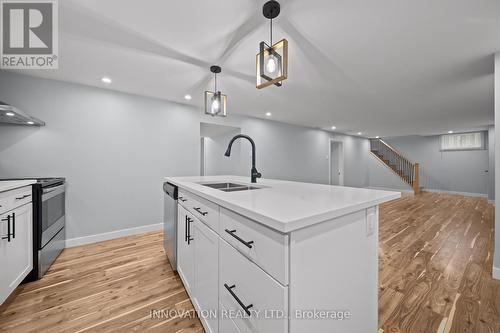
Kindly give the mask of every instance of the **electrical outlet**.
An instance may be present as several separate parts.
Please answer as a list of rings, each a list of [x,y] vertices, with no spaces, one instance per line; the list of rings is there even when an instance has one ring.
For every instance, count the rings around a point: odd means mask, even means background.
[[[366,235],[369,236],[373,235],[375,233],[376,221],[376,213],[374,208],[371,208],[367,210],[366,227]]]

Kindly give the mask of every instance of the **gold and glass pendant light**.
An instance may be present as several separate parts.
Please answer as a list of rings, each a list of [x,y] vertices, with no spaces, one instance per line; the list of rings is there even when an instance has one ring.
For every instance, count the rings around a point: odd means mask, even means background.
[[[223,94],[217,90],[217,74],[221,73],[221,67],[215,65],[210,67],[210,71],[214,74],[214,92],[209,91],[205,91],[205,113],[212,116],[216,116],[227,117],[227,96]]]
[[[287,79],[288,73],[288,43],[285,38],[274,44],[273,43],[272,20],[278,16],[280,12],[280,5],[276,0],[272,0],[265,3],[263,7],[263,16],[270,20],[270,42],[268,45],[265,41],[260,42],[259,51],[256,57],[256,74],[257,80],[256,87],[259,89],[272,85],[281,86],[283,80]]]

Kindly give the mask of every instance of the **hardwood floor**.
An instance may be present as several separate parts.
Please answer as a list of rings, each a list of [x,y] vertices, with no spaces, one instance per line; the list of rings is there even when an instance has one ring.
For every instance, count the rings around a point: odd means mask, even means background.
[[[42,280],[20,286],[16,295],[0,308],[0,332],[53,332],[123,332],[152,330],[150,332],[204,332],[200,322],[197,318],[151,318],[151,310],[192,309],[192,305],[178,275],[172,271],[163,251],[163,237],[160,232],[138,235],[65,250],[52,266]]]
[[[426,333],[431,332],[500,332],[500,282],[491,278],[493,235],[493,207],[484,199],[429,193],[410,196],[382,205],[380,212],[380,270],[379,321],[382,332]],[[188,312],[186,318],[152,318],[151,310],[192,310],[192,306],[177,274],[172,271],[163,252],[161,233],[155,232],[65,250],[42,280],[24,285],[0,308],[0,332],[114,332],[145,331],[173,333],[204,332],[201,323]]]
[[[494,209],[485,199],[433,193],[423,193],[416,196],[406,196],[398,200],[382,205],[380,210],[379,295],[379,324],[385,332],[407,332],[411,333],[426,332],[500,332],[500,282],[492,279],[492,272],[494,225]]]

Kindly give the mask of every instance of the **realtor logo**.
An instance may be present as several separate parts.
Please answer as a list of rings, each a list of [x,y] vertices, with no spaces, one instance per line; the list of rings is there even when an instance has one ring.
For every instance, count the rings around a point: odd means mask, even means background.
[[[1,58],[0,67],[4,68],[19,69],[58,69],[58,45],[57,4],[56,0],[23,1],[9,0],[0,0],[0,16],[2,20],[0,38],[1,36]]]

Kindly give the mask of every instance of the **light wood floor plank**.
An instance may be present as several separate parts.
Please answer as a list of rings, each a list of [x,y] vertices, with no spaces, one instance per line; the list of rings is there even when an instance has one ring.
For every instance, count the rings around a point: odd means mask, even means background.
[[[440,332],[476,332],[500,333],[500,282],[490,278],[493,257],[494,209],[485,199],[434,193],[424,193],[416,196],[409,195],[382,205],[380,209],[380,249],[379,332],[425,333]],[[199,319],[192,315],[156,318],[151,317],[151,311],[176,309],[192,314],[193,307],[177,274],[171,270],[162,248],[162,232],[153,232],[64,250],[43,279],[21,286],[0,309],[0,332],[133,332],[196,333],[204,332]]]

